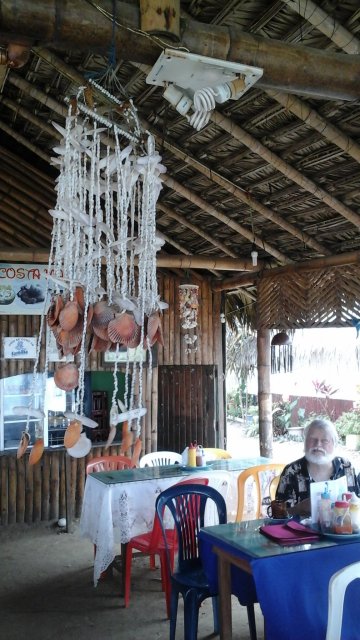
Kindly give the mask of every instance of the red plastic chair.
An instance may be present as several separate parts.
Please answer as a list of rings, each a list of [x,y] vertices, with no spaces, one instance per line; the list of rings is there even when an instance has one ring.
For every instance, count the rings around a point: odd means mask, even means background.
[[[108,456],[103,456],[94,458],[86,464],[86,473],[88,474],[94,472],[117,470],[121,470],[134,467],[135,465],[130,458],[120,455],[112,455]]]
[[[129,607],[131,584],[131,571],[133,552],[133,548],[141,553],[141,555],[150,555],[150,568],[156,569],[154,559],[155,555],[159,555],[161,572],[162,589],[165,593],[166,601],[167,617],[170,618],[170,601],[171,591],[170,576],[167,569],[166,546],[163,537],[160,524],[157,516],[155,514],[152,531],[135,536],[126,544],[125,565],[125,582],[124,595],[125,607]],[[166,537],[171,568],[173,570],[175,553],[177,549],[177,541],[175,529],[166,529]],[[174,486],[190,484],[208,485],[208,478],[194,478],[179,482]]]

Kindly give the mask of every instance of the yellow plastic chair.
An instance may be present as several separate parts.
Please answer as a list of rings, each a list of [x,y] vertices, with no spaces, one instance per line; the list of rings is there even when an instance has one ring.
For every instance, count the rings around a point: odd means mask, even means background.
[[[267,515],[267,507],[271,502],[270,484],[275,476],[280,476],[281,472],[284,468],[284,464],[278,463],[268,463],[251,467],[241,472],[238,477],[238,505],[236,519],[236,523],[243,520],[258,519]],[[251,501],[253,501],[252,510],[245,512],[245,507]],[[267,499],[267,503],[263,503],[264,499]]]
[[[232,458],[231,454],[227,451],[223,449],[217,448],[204,448],[205,455],[207,460],[224,459],[228,459]]]
[[[275,475],[277,476],[274,476],[269,485],[269,492],[271,500],[275,500],[276,493],[280,478],[280,475]]]

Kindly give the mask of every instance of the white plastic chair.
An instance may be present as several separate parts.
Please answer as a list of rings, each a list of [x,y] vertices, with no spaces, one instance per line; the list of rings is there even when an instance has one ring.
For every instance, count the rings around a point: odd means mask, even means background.
[[[182,464],[182,458],[181,454],[175,452],[167,451],[160,451],[156,452],[153,452],[146,454],[140,459],[139,464],[140,468],[148,466],[162,466],[176,464]]]
[[[360,560],[343,568],[334,574],[330,579],[328,593],[328,614],[326,640],[341,640],[341,634],[344,598],[346,589],[350,582],[356,579],[360,579]]]

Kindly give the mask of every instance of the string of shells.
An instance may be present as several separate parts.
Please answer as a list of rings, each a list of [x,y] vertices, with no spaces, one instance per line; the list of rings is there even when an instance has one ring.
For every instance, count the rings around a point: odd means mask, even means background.
[[[102,352],[142,346],[148,350],[157,342],[163,345],[162,326],[162,311],[168,306],[158,295],[156,272],[156,253],[161,247],[164,241],[156,235],[156,203],[161,187],[161,174],[166,170],[156,152],[153,136],[141,134],[137,125],[132,135],[87,107],[83,87],[78,92],[77,99],[70,102],[65,127],[53,122],[54,126],[64,139],[53,149],[57,155],[51,162],[60,169],[56,185],[57,197],[55,208],[49,212],[53,220],[52,240],[48,268],[48,306],[45,325],[49,326],[54,335],[59,355],[67,361],[57,366],[54,376],[55,385],[66,392],[76,390],[74,412],[67,416],[69,420],[64,442],[69,452],[77,447],[84,435],[83,428],[98,426],[84,414],[84,376],[88,354],[92,351]],[[111,428],[129,418],[131,432],[137,439],[140,429],[140,420],[146,411],[142,397],[142,360],[130,364],[129,358],[126,365],[124,404],[120,413],[118,407],[116,373],[118,364],[114,364],[114,393],[112,399]],[[140,394],[135,398],[134,390],[137,386]],[[132,427],[133,416],[136,416],[136,426]],[[127,382],[131,373],[132,383]]]

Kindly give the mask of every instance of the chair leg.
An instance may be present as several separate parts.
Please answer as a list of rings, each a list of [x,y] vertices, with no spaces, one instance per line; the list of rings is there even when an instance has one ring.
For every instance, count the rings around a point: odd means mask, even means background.
[[[172,582],[171,587],[170,610],[170,633],[169,640],[175,640],[178,605],[179,592]]]
[[[166,605],[167,618],[170,619],[171,597],[171,584],[170,575],[168,570],[167,559],[166,553],[160,553],[161,577],[163,589],[165,593]]]
[[[249,627],[250,636],[250,640],[257,640],[257,634],[255,616],[254,605],[252,604],[247,606],[248,623]]]
[[[155,554],[152,554],[149,556],[150,560],[150,568],[151,570],[155,570],[156,569],[156,565],[155,558],[156,558]]]
[[[200,604],[198,600],[197,593],[195,589],[189,589],[183,594],[184,602],[184,640],[197,640],[199,608]]]
[[[214,634],[218,635],[220,631],[219,620],[219,600],[218,596],[213,596],[215,597],[212,597],[213,620],[214,630]]]
[[[125,568],[124,594],[124,599],[125,609],[129,606],[130,597],[131,583],[131,579],[132,557],[132,552],[133,548],[129,542],[126,546],[125,557],[123,560]]]

